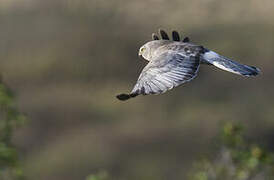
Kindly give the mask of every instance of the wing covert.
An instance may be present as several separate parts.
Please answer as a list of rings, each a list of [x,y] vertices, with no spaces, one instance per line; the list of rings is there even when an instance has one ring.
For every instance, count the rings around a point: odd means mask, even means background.
[[[141,94],[145,95],[150,94],[158,94],[163,93],[181,84],[191,80],[195,77],[198,71],[199,66],[200,62],[200,58],[199,55],[189,55],[173,52],[165,52],[158,56],[148,63],[141,73],[136,84],[131,93],[132,94]]]

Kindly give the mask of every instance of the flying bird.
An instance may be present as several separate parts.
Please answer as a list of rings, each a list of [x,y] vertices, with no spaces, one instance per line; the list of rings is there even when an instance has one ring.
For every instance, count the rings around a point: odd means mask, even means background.
[[[154,32],[152,35],[152,40],[143,45],[139,50],[139,55],[149,62],[144,68],[139,76],[137,82],[132,91],[128,94],[122,94],[115,96],[120,100],[127,100],[142,94],[142,95],[155,94],[160,94],[191,80],[195,78],[198,72],[200,64],[214,65],[216,67],[229,72],[248,77],[258,75],[260,71],[259,69],[253,66],[244,65],[218,54],[215,52],[196,44],[190,42],[190,38],[186,37],[181,40],[179,33],[177,31],[173,31],[171,41],[165,31],[160,29],[159,32],[161,39]]]

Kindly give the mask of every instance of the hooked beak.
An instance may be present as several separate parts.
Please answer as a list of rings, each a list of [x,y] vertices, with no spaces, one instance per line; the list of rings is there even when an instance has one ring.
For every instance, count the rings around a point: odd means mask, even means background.
[[[139,52],[138,55],[140,57],[143,55]]]

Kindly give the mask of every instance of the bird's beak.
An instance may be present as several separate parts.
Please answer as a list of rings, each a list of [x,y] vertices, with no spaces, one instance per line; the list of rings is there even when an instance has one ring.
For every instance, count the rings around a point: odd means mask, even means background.
[[[140,57],[143,55],[139,52],[138,55]]]

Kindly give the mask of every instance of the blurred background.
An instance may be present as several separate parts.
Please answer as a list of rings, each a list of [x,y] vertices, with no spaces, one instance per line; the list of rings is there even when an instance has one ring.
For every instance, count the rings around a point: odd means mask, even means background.
[[[124,180],[151,180],[184,179],[192,167],[193,162],[204,156],[215,157],[219,130],[226,122],[239,122],[245,126],[247,138],[273,152],[274,124],[274,86],[273,82],[274,40],[274,2],[270,0],[259,1],[255,0],[230,1],[206,0],[189,1],[183,0],[166,1],[162,0],[135,0],[131,1],[121,0],[112,1],[102,0],[0,0],[0,71],[4,81],[16,95],[16,103],[19,111],[25,113],[28,118],[28,122],[14,133],[13,142],[19,152],[20,161],[26,178],[32,180],[67,180],[84,179],[90,174],[106,170],[113,179]],[[143,96],[124,102],[118,101],[114,95],[131,90],[146,62],[137,56],[139,47],[151,39],[151,33],[156,32],[159,27],[169,32],[176,29],[184,36],[189,36],[192,42],[202,45],[223,55],[237,60],[242,63],[258,66],[263,74],[253,78],[246,78],[222,71],[210,66],[202,66],[196,79],[162,95]]]

